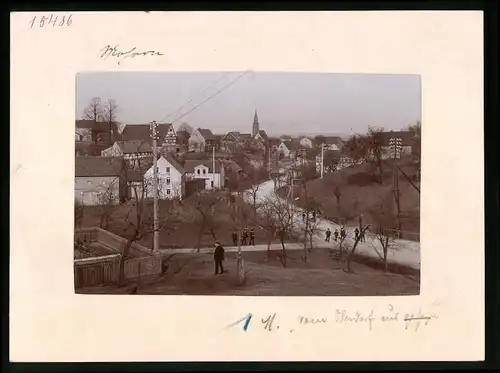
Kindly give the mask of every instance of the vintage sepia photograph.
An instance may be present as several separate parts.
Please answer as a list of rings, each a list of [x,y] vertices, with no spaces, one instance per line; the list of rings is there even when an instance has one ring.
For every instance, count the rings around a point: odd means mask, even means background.
[[[419,75],[349,74],[232,71],[228,72],[84,72],[76,75],[74,241],[74,284],[76,293],[101,294],[290,296],[376,296],[419,295],[420,289],[421,79]]]

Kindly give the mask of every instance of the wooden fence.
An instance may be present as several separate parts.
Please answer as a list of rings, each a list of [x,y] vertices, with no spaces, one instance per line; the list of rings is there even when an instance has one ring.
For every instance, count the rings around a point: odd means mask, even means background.
[[[75,288],[108,284],[117,283],[119,276],[119,268],[121,255],[110,255],[110,256],[79,260],[74,260],[74,274]],[[158,255],[144,257],[126,260],[124,264],[124,271],[125,279],[131,279],[157,275],[162,274],[162,258]]]

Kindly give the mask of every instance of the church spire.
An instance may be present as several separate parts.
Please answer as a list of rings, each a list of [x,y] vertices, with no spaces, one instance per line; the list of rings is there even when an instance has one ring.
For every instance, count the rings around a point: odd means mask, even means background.
[[[257,112],[255,109],[253,124],[252,135],[254,138],[259,131],[259,124]]]

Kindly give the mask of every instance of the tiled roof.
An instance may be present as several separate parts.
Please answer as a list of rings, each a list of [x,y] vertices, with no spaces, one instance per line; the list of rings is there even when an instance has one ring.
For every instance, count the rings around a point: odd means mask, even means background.
[[[258,134],[265,140],[267,140],[265,141],[269,140],[269,138],[266,132],[264,131],[266,130],[259,130]]]
[[[149,142],[148,141],[140,140],[135,140],[133,141],[118,141],[116,142],[123,152],[124,154],[137,153],[152,153],[152,148]]]
[[[75,156],[75,177],[91,177],[114,176],[119,176],[124,166],[123,159],[119,157],[84,156]]]
[[[108,122],[97,122],[93,120],[76,120],[76,128],[88,128],[94,130],[92,131],[101,132],[109,132],[110,130],[110,123]],[[111,122],[111,130],[117,132],[118,130],[117,126],[115,122]]]
[[[198,128],[199,133],[202,135],[205,140],[215,140],[215,136],[214,135],[210,129],[206,129]]]
[[[141,140],[150,140],[150,134],[151,136],[150,128],[150,124],[127,124],[124,129],[122,135],[122,141]],[[166,136],[170,128],[175,131],[174,127],[169,123],[165,124],[158,124],[157,126],[159,138],[162,139]]]
[[[252,135],[249,133],[240,133],[238,139],[238,140],[242,141],[243,140],[250,140],[252,139]]]
[[[166,153],[162,155],[172,167],[173,167],[179,172],[183,175],[186,171],[184,167],[169,153]]]
[[[88,156],[100,156],[102,151],[108,148],[109,148],[109,144],[95,144],[91,143],[75,142],[75,153],[76,153],[81,156],[87,155]]]
[[[212,160],[186,160],[184,164],[184,168],[186,172],[190,173],[194,173],[194,171],[195,167],[199,165],[203,165],[209,168],[209,173],[212,173],[213,165],[213,164]],[[215,161],[215,167],[216,173],[220,173],[221,165],[223,164],[219,161]]]
[[[324,139],[324,144],[332,145],[331,144],[337,145],[341,145],[343,142],[342,138],[338,136],[325,136]]]

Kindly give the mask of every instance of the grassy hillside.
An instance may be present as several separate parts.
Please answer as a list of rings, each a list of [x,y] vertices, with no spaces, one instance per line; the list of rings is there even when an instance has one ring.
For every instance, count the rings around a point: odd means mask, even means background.
[[[338,222],[344,219],[348,225],[357,225],[357,217],[360,213],[364,214],[364,222],[376,227],[381,219],[391,219],[394,225],[396,208],[394,204],[393,189],[393,169],[392,160],[384,165],[383,178],[382,183],[378,183],[372,176],[371,166],[367,164],[346,168],[333,173],[325,174],[324,178],[312,180],[307,183],[307,195],[318,204],[324,218]],[[402,236],[412,240],[418,240],[418,233],[420,229],[420,194],[403,175],[399,172],[400,203],[402,214],[402,230],[409,232]],[[408,158],[398,161],[398,165],[412,180],[415,185],[420,189],[420,183],[414,179],[415,173],[415,167]],[[294,196],[299,196],[298,203],[304,207],[304,186],[295,186]],[[334,192],[338,188],[341,195],[338,203]],[[285,195],[288,190],[280,190],[281,195]]]

